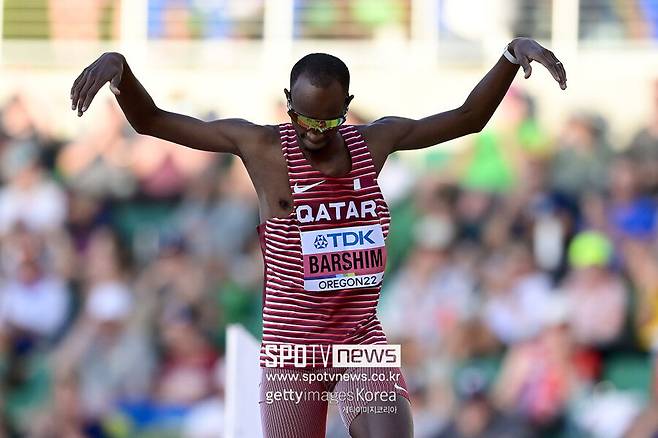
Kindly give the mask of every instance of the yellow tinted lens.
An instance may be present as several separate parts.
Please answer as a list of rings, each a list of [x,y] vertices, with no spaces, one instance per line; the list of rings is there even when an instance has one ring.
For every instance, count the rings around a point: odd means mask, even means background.
[[[297,115],[297,123],[303,127],[307,129],[312,129],[320,131],[324,131],[340,126],[343,121],[343,118],[324,120],[315,119],[300,115]]]

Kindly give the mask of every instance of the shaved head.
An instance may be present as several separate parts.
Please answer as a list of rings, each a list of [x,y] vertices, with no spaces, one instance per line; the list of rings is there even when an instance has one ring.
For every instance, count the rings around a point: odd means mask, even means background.
[[[323,53],[313,53],[303,57],[293,66],[290,76],[290,86],[292,90],[299,77],[303,76],[308,79],[311,84],[317,87],[326,88],[330,86],[333,81],[338,82],[341,86],[346,95],[349,89],[350,76],[349,71],[344,62],[335,56]]]

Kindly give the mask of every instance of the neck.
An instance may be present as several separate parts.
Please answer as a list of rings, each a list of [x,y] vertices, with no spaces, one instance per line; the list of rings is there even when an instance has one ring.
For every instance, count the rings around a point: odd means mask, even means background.
[[[340,134],[336,131],[336,135],[331,137],[327,145],[319,149],[311,150],[304,148],[300,143],[300,149],[310,164],[317,170],[326,175],[336,177],[346,175],[351,170],[351,163],[348,150],[346,158],[346,149],[344,140]]]
[[[336,131],[330,138],[329,142],[323,147],[316,149],[309,149],[304,146],[304,142],[298,137],[298,144],[308,158],[320,161],[330,161],[340,151],[343,144],[342,136]]]

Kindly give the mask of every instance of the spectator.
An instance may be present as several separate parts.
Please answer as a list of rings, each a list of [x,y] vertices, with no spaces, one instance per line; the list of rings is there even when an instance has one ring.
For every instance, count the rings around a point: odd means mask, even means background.
[[[541,320],[546,304],[552,295],[550,279],[546,274],[536,269],[529,248],[523,244],[509,244],[502,254],[490,255],[484,267],[482,287],[485,295],[484,309],[484,321],[500,342],[509,345],[528,340],[536,336],[542,328]]]
[[[605,121],[598,116],[583,114],[578,114],[571,117],[564,128],[558,140],[558,149],[553,159],[552,168],[552,186],[556,191],[575,198],[586,192],[603,192],[607,186],[607,168],[612,157],[612,150],[607,142]]]
[[[645,192],[653,195],[658,194],[658,79],[655,79],[652,84],[651,90],[649,94],[652,100],[651,105],[651,112],[645,125],[636,132],[631,141],[627,149],[627,153],[633,162],[641,188]]]
[[[63,327],[69,313],[71,301],[70,291],[65,281],[55,272],[50,271],[46,258],[45,249],[39,235],[24,232],[18,241],[16,259],[17,264],[15,273],[5,280],[4,284],[0,288],[0,331],[4,331],[17,341],[21,339],[28,342],[53,341]]]
[[[567,405],[581,385],[585,382],[578,366],[578,359],[572,342],[568,322],[569,308],[568,301],[555,297],[545,303],[541,321],[543,326],[538,335],[529,341],[517,344],[511,347],[506,354],[499,377],[495,385],[494,394],[496,402],[501,409],[521,415],[529,420],[533,428],[532,436],[552,436],[563,427]]]
[[[158,373],[154,396],[158,403],[169,405],[189,407],[195,403],[210,396],[214,391],[216,381],[214,373],[217,365],[218,353],[205,338],[199,327],[195,322],[193,313],[188,311],[182,311],[175,314],[165,316],[161,323],[162,337],[165,358]]]
[[[154,324],[165,315],[171,315],[191,309],[198,312],[202,321],[208,321],[217,316],[217,310],[210,303],[210,298],[207,294],[209,286],[207,277],[202,266],[197,263],[194,255],[190,254],[186,242],[179,235],[175,235],[163,237],[157,258],[144,268],[137,279],[135,285],[137,291],[139,303],[137,307],[141,320],[149,324]]]
[[[448,250],[454,236],[454,228],[449,218],[427,216],[418,222],[415,229],[415,244],[405,266],[395,275],[385,293],[383,301],[382,322],[392,336],[413,336],[421,343],[421,347],[430,354],[437,351],[470,315],[475,306],[473,293],[474,287],[467,272],[453,261]]]
[[[186,184],[192,176],[200,173],[209,166],[212,161],[212,155],[206,152],[183,148],[172,143],[152,137],[140,136],[131,145],[132,156],[131,163],[132,172],[138,179],[142,193],[153,199],[174,199],[182,193]]]
[[[257,225],[257,204],[251,188],[245,180],[244,169],[241,163],[234,161],[228,163],[218,178],[217,172],[209,168],[189,183],[188,189],[178,209],[173,214],[173,226],[180,230],[194,254],[205,257],[216,257],[225,263],[230,264],[236,253],[244,252],[253,237],[252,231]]]
[[[148,341],[142,321],[138,320],[133,292],[125,281],[126,272],[120,264],[120,250],[115,236],[108,230],[99,230],[92,239],[86,258],[87,264],[84,271],[88,274],[85,280],[86,299],[83,311],[65,342],[56,354],[56,362],[62,373],[75,373],[79,376],[81,397],[86,414],[94,416],[108,414],[122,402],[133,402],[147,397],[155,364],[153,345]]]
[[[130,168],[131,160],[131,144],[134,140],[132,130],[125,120],[116,103],[107,100],[105,107],[106,112],[103,125],[83,137],[65,145],[58,156],[57,165],[67,182],[78,192],[87,196],[119,198],[127,198],[136,192],[136,180]]]
[[[583,346],[598,349],[609,347],[619,340],[624,326],[629,297],[625,286],[621,278],[607,267],[612,255],[612,244],[602,235],[594,232],[585,232],[577,235],[570,244],[568,255],[572,270],[559,287],[572,304],[571,316],[569,320],[575,342]]]
[[[505,437],[526,438],[534,436],[531,430],[524,422],[522,418],[499,410],[494,404],[489,394],[489,385],[484,374],[476,368],[468,368],[462,371],[457,379],[456,388],[458,403],[455,414],[452,420],[436,438],[501,438]]]
[[[80,376],[80,391],[86,415],[95,416],[106,415],[118,407],[119,403],[140,400],[147,396],[152,376],[154,361],[152,346],[147,342],[143,332],[129,325],[129,317],[132,311],[132,302],[129,291],[117,285],[107,285],[97,288],[89,298],[85,307],[85,312],[59,353],[58,363],[64,373],[77,372]]]
[[[623,157],[618,157],[611,163],[610,172],[610,194],[606,215],[609,219],[609,233],[616,243],[620,243],[621,239],[633,239],[650,241],[655,239],[658,219],[657,204],[651,196],[644,194],[640,191],[639,176],[632,161]]]
[[[76,438],[110,438],[97,418],[86,417],[84,411],[80,397],[78,383],[74,375],[56,375],[51,403],[46,409],[36,415],[29,427],[29,437],[34,438],[55,438],[59,437]]]
[[[513,189],[518,183],[520,174],[524,173],[525,156],[540,155],[546,155],[548,146],[548,137],[537,121],[536,117],[535,102],[529,95],[515,88],[511,87],[501,105],[501,111],[497,116],[495,127],[488,128],[476,137],[474,146],[468,149],[465,156],[461,158],[465,166],[464,174],[461,178],[461,184],[468,188],[493,193],[506,193]]]
[[[2,154],[2,171],[7,184],[0,188],[0,234],[6,234],[13,227],[18,224],[22,224],[31,230],[40,231],[54,231],[63,225],[66,213],[66,200],[63,190],[52,180],[39,162],[39,153],[38,146],[30,141],[12,143]]]
[[[636,240],[629,240],[623,243],[622,249],[626,263],[626,270],[635,293],[634,304],[633,321],[641,348],[648,352],[658,345],[658,258],[655,253],[655,249],[648,242]]]

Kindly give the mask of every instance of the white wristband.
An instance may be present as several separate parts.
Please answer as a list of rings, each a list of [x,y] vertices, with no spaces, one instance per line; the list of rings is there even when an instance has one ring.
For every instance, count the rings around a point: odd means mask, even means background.
[[[511,54],[508,47],[510,46],[508,45],[507,45],[503,54],[507,60],[511,63],[518,65],[520,64],[518,60]]]

